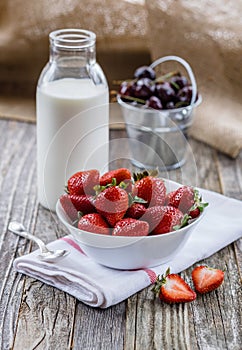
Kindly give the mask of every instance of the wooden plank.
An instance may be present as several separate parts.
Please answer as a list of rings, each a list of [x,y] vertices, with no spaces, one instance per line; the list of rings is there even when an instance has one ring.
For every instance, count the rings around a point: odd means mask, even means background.
[[[119,303],[119,304],[104,310],[97,308],[91,308],[79,302],[77,306],[75,323],[73,333],[73,349],[77,350],[81,349],[86,350],[92,349],[93,350],[104,350],[108,349],[113,350],[123,350],[123,332],[125,317],[125,302]]]
[[[72,327],[74,320],[75,299],[69,295],[47,285],[28,277],[25,281],[25,286],[21,306],[19,313],[18,326],[15,338],[13,349],[19,350],[28,349],[57,349],[61,347],[61,349],[70,349],[72,341]]]
[[[55,229],[56,219],[50,212],[38,206],[36,195],[36,169],[35,126],[30,124],[1,121],[0,126],[1,137],[0,170],[0,223],[1,227],[0,244],[1,265],[0,276],[0,296],[1,300],[0,315],[0,323],[2,331],[0,335],[0,348],[5,349],[32,349],[36,344],[38,349],[56,348],[53,344],[68,344],[71,340],[72,325],[75,309],[75,299],[51,287],[46,286],[39,282],[14,272],[12,265],[14,258],[26,253],[37,247],[7,231],[8,222],[13,218],[25,224],[26,228],[46,241],[51,241],[57,237]]]
[[[22,251],[29,251],[22,246],[18,246],[19,239],[7,231],[7,226],[11,216],[14,215],[16,219],[24,221],[24,213],[27,207],[28,188],[21,186],[20,181],[23,177],[27,176],[27,181],[31,181],[32,172],[25,174],[25,164],[31,156],[34,141],[31,135],[32,130],[29,126],[19,130],[16,122],[5,122],[1,121],[0,125],[1,133],[0,172],[0,224],[1,228],[0,243],[1,268],[0,273],[0,296],[1,300],[0,317],[1,328],[3,330],[0,334],[0,343],[5,349],[10,348],[13,342],[18,316],[24,282],[18,274],[12,269],[12,263],[16,255]],[[28,145],[24,140],[29,138]],[[21,192],[20,196],[16,193]],[[29,214],[31,215],[31,208]]]

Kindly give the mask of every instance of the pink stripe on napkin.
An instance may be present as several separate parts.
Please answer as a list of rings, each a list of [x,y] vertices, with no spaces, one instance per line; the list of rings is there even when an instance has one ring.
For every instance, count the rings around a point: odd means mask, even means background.
[[[87,255],[84,252],[77,243],[68,236],[66,236],[59,239],[62,240],[68,243],[69,244],[81,253],[85,255]]]

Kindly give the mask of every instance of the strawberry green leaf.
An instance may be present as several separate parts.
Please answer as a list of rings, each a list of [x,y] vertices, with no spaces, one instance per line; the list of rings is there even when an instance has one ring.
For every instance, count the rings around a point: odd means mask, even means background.
[[[138,203],[145,204],[148,202],[142,198],[138,197],[139,196],[134,196],[130,193],[128,194],[129,202],[129,207],[134,203]]]
[[[133,202],[138,203],[146,204],[148,202],[142,198],[138,197],[139,196],[134,196],[133,198]]]
[[[115,187],[116,185],[116,178],[112,178],[112,182],[106,185],[100,186],[102,185],[95,185],[93,188],[96,193],[96,195],[100,194],[101,192],[107,188],[111,187]]]
[[[204,209],[206,207],[210,204],[208,203],[202,202],[202,197],[198,190],[199,189],[194,189],[194,204],[190,210],[191,212],[191,210],[195,210],[197,207],[201,213]]]
[[[125,182],[123,181],[119,183],[118,187],[123,188],[121,189],[125,189],[129,186],[129,182]]]
[[[181,223],[179,225],[175,225],[173,228],[173,230],[178,230],[188,225],[189,223],[189,219],[192,219],[190,218],[192,217],[187,214],[185,214],[182,219]]]

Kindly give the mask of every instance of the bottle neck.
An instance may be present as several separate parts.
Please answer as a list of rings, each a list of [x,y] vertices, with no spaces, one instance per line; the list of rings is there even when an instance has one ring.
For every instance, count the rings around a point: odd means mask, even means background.
[[[55,62],[58,66],[66,67],[82,67],[90,65],[95,64],[96,60],[96,48],[95,46],[96,38],[95,34],[89,31],[78,29],[65,29],[52,32],[49,36],[50,42],[50,61],[51,63]]]

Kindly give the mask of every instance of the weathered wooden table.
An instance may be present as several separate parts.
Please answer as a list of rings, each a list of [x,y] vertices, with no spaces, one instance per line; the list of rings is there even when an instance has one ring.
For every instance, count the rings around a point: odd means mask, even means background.
[[[0,120],[0,250],[1,267],[0,272],[0,346],[1,350],[58,349],[74,349],[78,350],[91,349],[125,350],[198,349],[228,349],[238,350],[242,348],[241,335],[241,273],[242,249],[241,240],[225,248],[204,261],[209,265],[227,269],[224,283],[219,289],[209,294],[198,297],[196,301],[188,304],[167,305],[154,298],[151,288],[147,288],[117,305],[104,310],[89,307],[63,292],[15,272],[12,265],[14,258],[37,248],[27,241],[7,231],[7,227],[10,219],[20,220],[32,232],[48,242],[66,234],[62,226],[56,223],[55,216],[38,205],[36,194],[36,125],[21,122]],[[205,145],[191,139],[190,143],[195,157],[198,170],[198,185],[238,199],[242,199],[242,155],[234,161]],[[111,131],[111,137],[115,138],[124,135],[124,131]],[[170,177],[179,180],[179,170],[168,173]],[[189,169],[184,168],[183,178],[189,181]],[[190,279],[191,268],[180,274]]]

